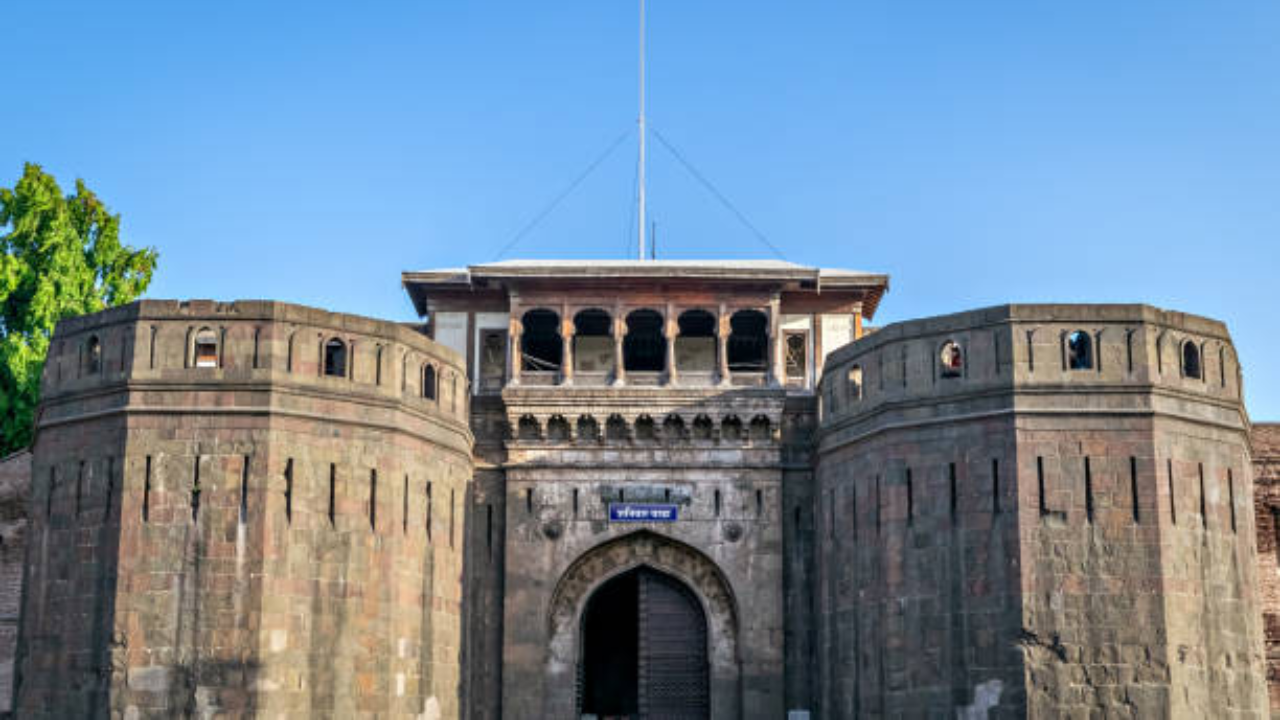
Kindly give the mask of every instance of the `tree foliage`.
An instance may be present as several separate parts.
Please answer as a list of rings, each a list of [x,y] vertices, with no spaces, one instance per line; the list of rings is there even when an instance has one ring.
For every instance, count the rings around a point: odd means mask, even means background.
[[[0,456],[26,446],[31,442],[34,410],[39,399],[41,373],[54,329],[60,319],[92,312],[134,300],[145,290],[151,280],[157,258],[154,248],[136,250],[119,242],[120,216],[111,214],[105,204],[78,179],[74,194],[64,195],[56,180],[37,165],[28,163],[14,188],[0,188]]]

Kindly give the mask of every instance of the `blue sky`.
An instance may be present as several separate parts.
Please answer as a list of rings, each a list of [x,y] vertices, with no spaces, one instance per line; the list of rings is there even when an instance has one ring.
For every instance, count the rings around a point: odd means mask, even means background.
[[[1280,5],[1270,1],[1194,2],[669,2],[649,0],[649,107],[651,122],[794,262],[888,272],[893,282],[877,323],[1010,301],[1140,301],[1224,319],[1240,347],[1253,419],[1280,419],[1280,336],[1272,287],[1280,270]],[[81,176],[123,217],[126,240],[161,250],[151,297],[276,298],[393,319],[414,315],[399,285],[399,271],[488,261],[636,119],[634,0],[585,2],[277,3],[9,3],[3,14],[4,83],[0,114],[0,186],[14,182],[24,161],[40,162],[68,187]],[[633,243],[634,133],[507,257],[621,257]],[[651,141],[650,198],[663,258],[773,256],[656,143]]]

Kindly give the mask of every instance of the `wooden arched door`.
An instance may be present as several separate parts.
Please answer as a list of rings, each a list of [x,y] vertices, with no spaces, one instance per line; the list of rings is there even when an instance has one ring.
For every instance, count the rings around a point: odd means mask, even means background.
[[[706,616],[698,600],[686,585],[665,574],[643,567],[611,579],[593,594],[584,613],[579,672],[579,713],[600,718],[623,718],[677,720],[705,720],[709,715],[709,675]]]

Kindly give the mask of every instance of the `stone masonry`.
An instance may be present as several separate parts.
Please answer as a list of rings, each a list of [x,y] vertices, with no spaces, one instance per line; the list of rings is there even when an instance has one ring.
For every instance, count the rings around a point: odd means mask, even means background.
[[[681,598],[688,635],[660,647],[704,664],[697,717],[730,718],[1030,717],[1261,718],[1280,705],[1280,425],[1251,425],[1242,403],[1242,373],[1224,324],[1141,305],[1007,305],[863,330],[889,286],[883,275],[756,261],[512,261],[403,276],[424,325],[398,324],[273,302],[145,301],[60,323],[51,345],[32,452],[0,460],[0,683],[11,672],[15,717],[579,718],[588,713],[590,677],[636,683],[641,717],[653,687],[589,653],[602,642],[589,610],[622,578],[659,576]],[[676,508],[672,522],[625,522],[613,507]],[[607,627],[608,642],[662,627],[665,605],[635,625]]]
[[[0,460],[0,718],[5,716],[13,710],[13,664],[17,641],[27,529],[27,502],[30,490],[31,453],[22,451]]]
[[[1251,438],[1255,478],[1255,520],[1257,531],[1259,590],[1261,597],[1266,640],[1267,674],[1270,691],[1270,701],[1273,715],[1280,714],[1280,564],[1276,561],[1280,554],[1280,424],[1254,424]]]
[[[46,369],[33,468],[32,519],[16,687],[18,714],[27,718],[212,716],[315,717],[399,716],[456,717],[459,712],[463,511],[471,464],[464,375],[455,354],[404,326],[275,303],[143,302],[60,323]]]
[[[1213,321],[1141,306],[1003,306],[889,326],[829,357],[818,458],[818,714],[823,717],[922,715],[948,705],[961,716],[1267,717],[1248,440],[1235,357],[1224,327]]]

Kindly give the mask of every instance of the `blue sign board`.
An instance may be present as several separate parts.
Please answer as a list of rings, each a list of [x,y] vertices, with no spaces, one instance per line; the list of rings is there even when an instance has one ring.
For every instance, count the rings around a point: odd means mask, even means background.
[[[609,518],[611,522],[675,522],[678,518],[678,506],[674,504],[610,503],[609,508]]]

